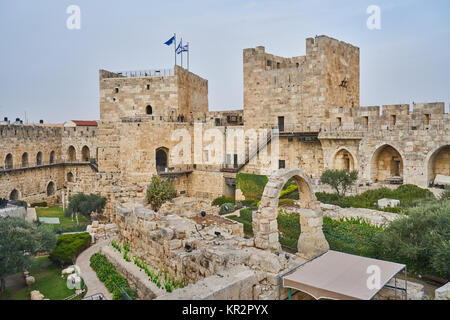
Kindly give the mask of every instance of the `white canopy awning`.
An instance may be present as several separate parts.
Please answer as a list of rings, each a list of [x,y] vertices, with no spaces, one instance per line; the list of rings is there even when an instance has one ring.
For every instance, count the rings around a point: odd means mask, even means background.
[[[293,272],[283,277],[283,287],[294,289],[307,293],[317,299],[361,300],[370,300],[399,272],[407,266],[396,263],[347,254],[330,250],[324,254],[306,263]],[[374,275],[373,270],[380,270],[380,287],[376,288],[369,288],[368,283],[368,278]]]

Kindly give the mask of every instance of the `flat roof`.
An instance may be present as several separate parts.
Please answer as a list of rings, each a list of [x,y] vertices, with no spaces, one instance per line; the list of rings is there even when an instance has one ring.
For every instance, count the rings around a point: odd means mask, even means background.
[[[398,273],[407,266],[405,265],[386,261],[368,258],[330,250],[322,255],[304,264],[293,272],[283,277],[283,287],[295,289],[309,294],[317,299],[356,300],[370,300]],[[378,267],[380,272],[380,288],[369,288],[368,284],[368,280],[373,274],[373,266]]]

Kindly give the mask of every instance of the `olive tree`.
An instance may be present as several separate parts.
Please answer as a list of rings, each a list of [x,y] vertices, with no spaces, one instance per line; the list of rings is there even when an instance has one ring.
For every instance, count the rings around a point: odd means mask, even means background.
[[[355,183],[358,178],[358,171],[354,170],[355,171],[349,171],[345,169],[340,170],[325,170],[322,174],[320,180],[323,183],[330,185],[334,189],[335,189],[337,194],[342,197],[346,194],[347,190]]]
[[[49,252],[55,247],[56,241],[56,234],[47,226],[43,225],[39,227],[35,224],[28,222],[21,218],[15,217],[8,217],[4,218],[0,218],[0,292],[5,291],[5,278],[10,275],[20,272],[27,268],[31,265],[34,255],[39,252]]]

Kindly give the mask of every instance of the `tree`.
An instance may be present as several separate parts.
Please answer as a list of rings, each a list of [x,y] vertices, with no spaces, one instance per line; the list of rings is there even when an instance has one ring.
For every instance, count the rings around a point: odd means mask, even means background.
[[[323,183],[330,185],[336,191],[339,196],[343,197],[347,191],[356,181],[358,177],[358,171],[354,170],[355,171],[349,171],[345,169],[340,170],[327,170],[322,173],[320,180]]]
[[[147,195],[147,199],[148,203],[152,205],[153,209],[156,211],[161,207],[163,203],[176,197],[177,196],[177,192],[174,187],[172,183],[167,179],[162,179],[157,176],[153,176],[151,182],[148,186]]]
[[[72,217],[74,213],[79,213],[87,217],[93,212],[102,213],[104,208],[106,204],[106,198],[93,194],[87,195],[83,193],[79,193],[69,197],[69,205],[65,212],[65,215],[68,216],[72,215]]]
[[[39,252],[48,252],[52,250],[56,243],[56,236],[54,232],[46,226],[39,226],[25,221],[24,219],[16,217],[0,218],[0,292],[5,291],[5,278],[10,275],[20,272],[27,268],[31,265],[34,255]]]

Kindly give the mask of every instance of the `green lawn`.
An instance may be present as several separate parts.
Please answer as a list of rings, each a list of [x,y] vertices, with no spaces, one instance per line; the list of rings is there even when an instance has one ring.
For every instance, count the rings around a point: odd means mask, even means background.
[[[54,225],[56,230],[60,230],[62,226],[63,232],[85,231],[86,227],[89,223],[89,220],[85,216],[78,214],[79,225],[78,226],[75,217],[73,221],[71,217],[64,217],[64,213],[62,208],[58,206],[46,208],[36,208],[37,217],[57,217],[60,221],[60,225]]]
[[[39,258],[36,258],[29,270],[30,274],[35,278],[36,282],[31,286],[12,292],[7,290],[6,294],[9,299],[16,300],[30,300],[30,292],[34,290],[39,290],[44,296],[44,298],[52,300],[62,300],[74,294],[76,290],[71,290],[67,288],[65,279],[61,278],[61,269],[57,268],[49,259],[48,257],[43,257]]]

